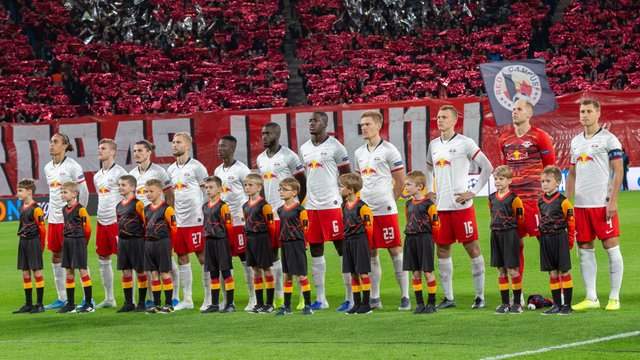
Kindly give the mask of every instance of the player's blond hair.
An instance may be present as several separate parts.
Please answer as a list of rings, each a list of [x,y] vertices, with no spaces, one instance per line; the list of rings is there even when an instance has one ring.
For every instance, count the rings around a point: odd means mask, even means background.
[[[423,189],[425,186],[426,188],[426,175],[421,171],[415,170],[408,173],[407,173],[406,177],[417,185],[421,185]]]
[[[355,193],[356,193],[362,189],[363,185],[363,183],[361,177],[356,175],[352,173],[346,173],[348,174],[344,174],[339,177],[339,184],[350,190],[351,190]]]
[[[149,179],[145,184],[145,188],[151,187],[153,186],[158,188],[162,190],[163,188],[163,183],[161,180],[157,179]]]
[[[598,113],[599,111],[600,113],[600,104],[598,101],[591,99],[582,99],[580,103],[580,104],[585,106],[590,105],[592,105]]]
[[[454,119],[457,119],[458,117],[458,111],[451,105],[443,105],[445,106],[440,107],[439,111],[450,111]]]
[[[562,172],[559,167],[558,167],[554,165],[547,165],[542,171],[540,176],[545,175],[553,177],[558,182],[562,181]]]
[[[509,166],[505,165],[501,165],[494,169],[493,173],[494,177],[502,177],[508,179],[512,179],[513,175],[512,169]]]
[[[366,111],[361,115],[361,119],[363,119],[367,117],[371,117],[374,121],[375,122],[381,126],[383,125],[383,120],[384,122],[383,116],[380,112],[376,111]]]
[[[178,132],[174,134],[174,138],[179,136],[185,138],[189,144],[191,144],[193,140],[190,134],[186,132]]]
[[[79,192],[78,185],[76,182],[70,181],[66,181],[68,182],[64,182],[61,187],[64,189],[74,192],[77,194]]]
[[[291,178],[286,178],[281,181],[279,185],[280,187],[287,186],[289,187],[298,194],[300,191],[300,184],[298,180],[290,177]]]
[[[109,138],[102,138],[99,143],[100,145],[105,144],[109,145],[111,146],[113,150],[117,150],[117,144],[113,139]]]
[[[243,184],[251,184],[258,185],[263,188],[263,181],[262,177],[258,174],[254,173],[249,173],[243,180]]]
[[[211,183],[211,182],[215,183],[218,187],[222,187],[222,180],[217,176],[213,175],[204,179],[205,183]]]

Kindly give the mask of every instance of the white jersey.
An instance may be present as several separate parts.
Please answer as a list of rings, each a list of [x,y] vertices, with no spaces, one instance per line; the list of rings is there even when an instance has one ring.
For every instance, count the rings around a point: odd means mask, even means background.
[[[232,216],[233,226],[244,226],[244,218],[242,210],[243,204],[248,201],[248,198],[244,191],[243,180],[251,171],[246,165],[236,159],[230,167],[225,168],[223,164],[219,165],[214,171],[214,175],[218,177],[222,180],[222,187],[221,198],[229,207]]]
[[[100,224],[105,226],[113,224],[117,222],[116,209],[118,203],[123,199],[118,190],[118,181],[120,177],[128,173],[120,166],[114,163],[112,167],[106,171],[102,168],[96,172],[94,174],[93,178],[96,191],[98,195],[98,199],[97,220]]]
[[[197,160],[189,158],[184,165],[179,165],[175,162],[167,169],[174,191],[174,207],[176,218],[176,223],[178,227],[190,227],[203,225],[203,212],[202,208],[203,202],[203,194],[201,186],[204,186],[204,181],[208,174],[206,168]]]
[[[315,146],[310,139],[300,147],[300,153],[302,161],[307,170],[307,192],[305,208],[308,210],[318,210],[335,209],[340,208],[343,201],[340,195],[338,181],[339,173],[338,168],[346,167],[350,165],[348,154],[346,148],[333,137],[329,136],[322,144]]]
[[[354,170],[361,175],[363,183],[363,187],[360,193],[361,199],[371,210],[374,215],[382,215],[397,214],[397,207],[393,192],[394,181],[392,173],[396,171],[400,171],[404,169],[404,164],[401,156],[396,147],[387,141],[382,140],[373,151],[369,151],[366,143],[357,149],[354,154]]]
[[[468,191],[468,177],[471,161],[480,153],[480,149],[473,140],[460,134],[454,134],[450,140],[446,141],[440,137],[430,142],[426,157],[427,165],[433,167],[435,175],[435,185],[437,197],[436,202],[437,209],[443,211],[460,210],[468,208],[472,206],[472,200],[467,201],[463,204],[456,203],[454,194]]]
[[[571,164],[575,166],[576,171],[575,194],[574,206],[584,208],[606,207],[611,192],[612,178],[612,170],[610,166],[610,160],[622,158],[622,146],[619,140],[607,130],[602,127],[592,138],[586,139],[583,132],[571,140]]]
[[[62,201],[60,192],[62,184],[66,182],[72,181],[79,184],[85,181],[84,173],[80,165],[72,158],[65,157],[60,164],[54,165],[52,160],[43,167],[47,183],[49,187],[49,197],[48,222],[55,224],[60,224],[64,223],[62,211],[67,204]],[[85,206],[88,204],[82,204]]]
[[[138,165],[130,171],[129,174],[135,177],[137,182],[136,189],[135,193],[138,200],[142,201],[145,206],[149,205],[150,201],[146,198],[145,189],[145,185],[148,180],[156,179],[161,181],[163,184],[163,190],[170,189],[172,186],[170,178],[165,169],[158,165],[153,163],[151,163],[145,172],[141,174]]]
[[[299,174],[304,173],[304,167],[295,153],[287,147],[281,146],[277,152],[270,158],[265,151],[258,155],[257,160],[257,164],[264,183],[265,200],[271,205],[272,209],[277,209],[285,203],[280,199],[279,186],[281,180],[292,177]],[[277,211],[274,211],[274,218],[278,221]]]

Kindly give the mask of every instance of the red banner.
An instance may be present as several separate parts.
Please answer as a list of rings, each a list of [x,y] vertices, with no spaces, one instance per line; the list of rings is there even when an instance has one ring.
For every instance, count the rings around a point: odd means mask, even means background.
[[[347,148],[350,155],[363,143],[358,126],[361,112],[368,110],[380,110],[384,115],[383,137],[397,146],[404,158],[408,169],[424,169],[425,155],[429,140],[438,136],[436,117],[439,107],[446,104],[454,105],[461,115],[455,130],[475,139],[494,165],[499,162],[498,138],[504,128],[497,128],[486,99],[472,98],[436,99],[378,104],[365,104],[316,107],[299,107],[271,110],[210,112],[185,115],[155,114],[132,116],[88,117],[49,123],[25,124],[3,124],[0,128],[0,136],[3,145],[0,149],[0,196],[13,196],[18,179],[30,177],[37,180],[38,193],[46,193],[47,188],[43,171],[44,165],[51,160],[48,150],[50,136],[59,131],[68,135],[74,143],[76,151],[68,155],[77,159],[85,171],[90,189],[93,193],[93,173],[101,168],[96,155],[99,139],[107,137],[115,139],[118,145],[116,162],[128,169],[133,168],[133,144],[140,139],[147,139],[156,144],[154,162],[167,165],[174,161],[171,149],[172,134],[181,131],[190,132],[194,139],[193,156],[202,162],[210,172],[220,163],[216,151],[217,141],[222,135],[231,134],[238,139],[236,158],[255,168],[255,159],[262,150],[261,129],[264,124],[272,121],[280,124],[282,128],[281,143],[295,150],[310,137],[307,123],[312,111],[326,111],[330,117],[328,132],[336,136]],[[602,123],[619,137],[629,153],[633,164],[640,156],[640,149],[630,145],[640,143],[640,92],[626,92],[599,92],[569,95],[558,98],[559,108],[555,111],[535,118],[532,123],[548,132],[553,140],[559,164],[564,168],[568,167],[569,140],[583,129],[578,120],[579,98],[589,96],[602,102]]]

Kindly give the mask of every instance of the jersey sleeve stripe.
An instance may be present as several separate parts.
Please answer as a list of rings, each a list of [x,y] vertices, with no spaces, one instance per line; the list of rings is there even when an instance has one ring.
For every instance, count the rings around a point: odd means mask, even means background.
[[[341,168],[351,165],[348,163],[347,163],[345,164],[343,164],[336,167]]]
[[[392,173],[397,171],[405,169],[404,168],[404,166],[391,170]]]
[[[481,151],[481,149],[478,149],[472,157],[472,159],[476,159],[475,158]]]

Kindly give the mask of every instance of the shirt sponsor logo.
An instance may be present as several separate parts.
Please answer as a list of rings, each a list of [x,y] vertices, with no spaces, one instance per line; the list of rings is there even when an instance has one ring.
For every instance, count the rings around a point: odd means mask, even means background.
[[[174,190],[179,191],[181,191],[188,188],[188,185],[181,182],[177,182],[174,187]]]
[[[436,166],[440,168],[444,168],[446,166],[451,166],[451,162],[443,158],[441,158],[436,162],[435,162],[434,166]]]
[[[225,185],[223,185],[221,189],[221,193],[223,194],[227,194],[231,192],[231,189]]]
[[[369,176],[376,174],[377,172],[376,170],[371,168],[372,167],[366,167],[366,168],[362,170],[361,174],[368,177]]]
[[[314,160],[308,164],[307,165],[308,168],[312,170],[316,170],[323,167],[323,164],[318,162],[315,160]]]
[[[507,155],[507,160],[520,160],[527,159],[529,158],[528,153],[529,152],[521,152],[517,150],[512,153]]]
[[[54,189],[56,188],[60,188],[62,185],[62,183],[61,183],[56,180],[54,180],[49,186]]]
[[[110,189],[103,186],[98,189],[98,191],[99,195],[104,195],[112,193]]]
[[[271,182],[269,181],[273,180],[277,179],[277,175],[271,172],[267,172],[263,175],[263,179],[266,181]]]
[[[576,162],[577,164],[578,162],[581,164],[586,164],[590,161],[594,161],[594,159],[590,156],[586,154],[582,153],[584,154],[581,154],[577,157]]]
[[[533,145],[530,141],[526,141],[522,143],[522,146],[526,148],[528,148]]]
[[[143,187],[139,188],[136,192],[136,194],[140,196],[144,196],[145,194],[145,189],[146,188]]]

